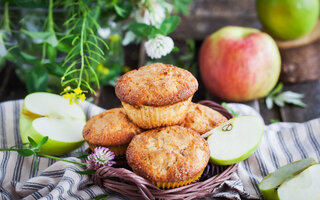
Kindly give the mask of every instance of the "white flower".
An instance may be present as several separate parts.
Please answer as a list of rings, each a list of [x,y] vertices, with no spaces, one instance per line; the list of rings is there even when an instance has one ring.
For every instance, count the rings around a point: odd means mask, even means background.
[[[164,19],[165,19],[166,15],[166,9],[155,0],[152,0],[151,2],[153,11],[152,12],[151,8],[146,8],[142,6],[140,6],[140,9],[135,12],[135,18],[137,22],[155,26],[161,24]]]
[[[107,39],[110,35],[111,31],[110,28],[99,28],[98,30],[98,34],[102,37],[100,38]]]
[[[0,57],[5,57],[7,54],[7,50],[4,43],[3,39],[3,35],[4,33],[0,31]]]
[[[125,46],[126,46],[132,42],[136,39],[136,37],[134,33],[130,31],[127,31],[125,35],[123,40],[122,41],[122,45]]]
[[[145,46],[147,55],[153,59],[157,59],[170,53],[172,50],[174,46],[174,42],[173,41],[170,37],[161,35],[157,35],[156,38],[150,39],[145,43]]]

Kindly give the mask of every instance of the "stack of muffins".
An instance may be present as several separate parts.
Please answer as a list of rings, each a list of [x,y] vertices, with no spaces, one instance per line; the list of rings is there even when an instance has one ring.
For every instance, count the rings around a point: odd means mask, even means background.
[[[105,111],[93,117],[88,121],[83,130],[83,136],[92,150],[97,146],[102,146],[107,147],[118,156],[126,156],[127,163],[135,173],[149,180],[155,185],[163,189],[175,188],[189,184],[196,181],[200,176],[208,163],[210,154],[208,144],[200,135],[212,129],[227,120],[224,116],[208,107],[191,102],[192,97],[198,88],[198,83],[195,77],[189,72],[183,69],[170,65],[160,63],[156,63],[128,72],[120,77],[115,87],[115,91],[117,96],[121,101],[123,108],[116,108]]]

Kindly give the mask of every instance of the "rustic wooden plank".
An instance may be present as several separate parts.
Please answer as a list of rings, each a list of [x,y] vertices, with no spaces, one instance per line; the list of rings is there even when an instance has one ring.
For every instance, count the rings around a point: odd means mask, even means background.
[[[280,113],[279,107],[275,106],[270,110],[268,109],[267,108],[265,104],[265,99],[259,99],[259,103],[260,113],[263,118],[265,122],[265,124],[270,124],[271,122],[271,120],[276,120],[283,121],[283,120]]]
[[[305,94],[305,98],[302,100],[309,106],[306,108],[302,108],[295,106],[288,105],[282,108],[280,108],[283,121],[294,122],[304,122],[315,118],[319,118],[320,116],[320,80],[317,80],[308,82],[303,83],[286,85],[284,87],[284,91],[289,90]]]
[[[243,26],[250,27],[261,28],[261,25],[257,17],[255,6],[255,0],[214,0],[195,0],[190,6],[190,14],[187,16],[182,16],[181,22],[176,31],[174,32],[173,37],[182,39],[191,38],[199,40],[202,40],[215,31],[222,27],[229,25]]]
[[[311,44],[289,49],[280,49],[280,52],[282,60],[282,69],[280,79],[284,82],[289,82],[293,83],[298,82],[302,82],[308,80],[315,80],[320,78],[320,58],[319,54],[320,50],[320,40],[312,43]]]

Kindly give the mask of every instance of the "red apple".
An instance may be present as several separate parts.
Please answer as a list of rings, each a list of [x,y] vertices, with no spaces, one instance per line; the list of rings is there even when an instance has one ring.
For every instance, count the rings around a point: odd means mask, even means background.
[[[247,101],[266,96],[270,92],[277,82],[279,77],[281,66],[281,61],[280,54],[275,42],[268,34],[264,33],[257,29],[232,26],[227,26],[210,35],[203,43],[200,51],[199,60],[201,77],[206,87],[216,96],[224,100],[233,101]]]

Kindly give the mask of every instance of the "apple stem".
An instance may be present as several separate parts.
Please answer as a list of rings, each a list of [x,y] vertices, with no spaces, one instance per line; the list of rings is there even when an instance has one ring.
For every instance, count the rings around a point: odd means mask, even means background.
[[[87,163],[83,163],[74,161],[68,160],[61,158],[57,157],[44,154],[39,153],[36,155],[43,157],[49,158],[62,161],[71,163],[75,164],[84,165],[90,165]]]

